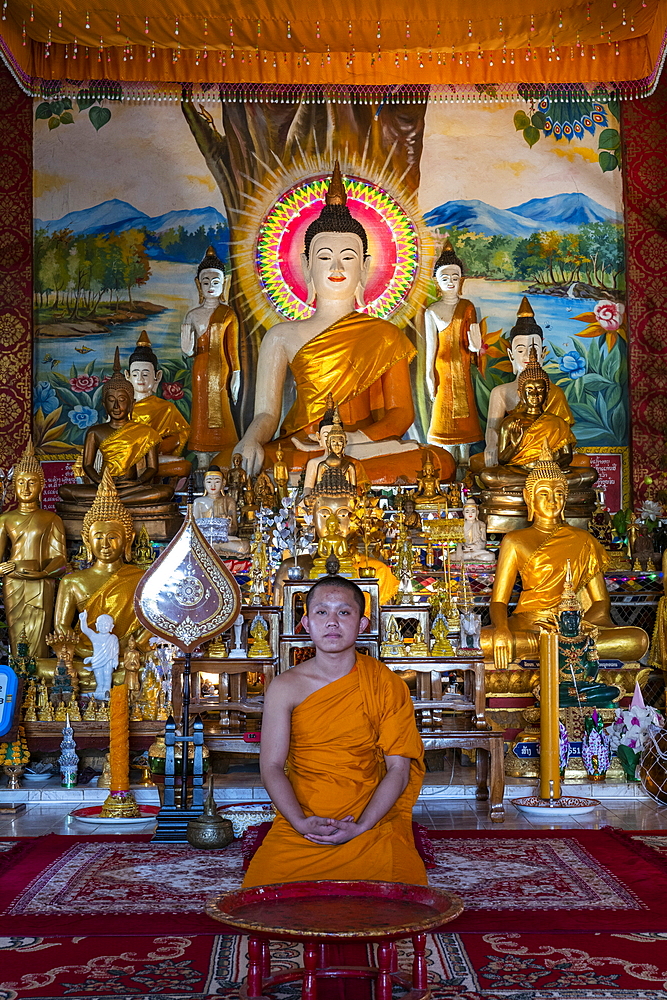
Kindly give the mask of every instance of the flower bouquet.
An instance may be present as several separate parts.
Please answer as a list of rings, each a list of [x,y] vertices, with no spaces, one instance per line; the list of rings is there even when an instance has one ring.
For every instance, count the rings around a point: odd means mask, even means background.
[[[636,774],[641,754],[651,726],[661,728],[664,724],[664,719],[656,709],[646,706],[638,684],[636,684],[631,707],[625,710],[619,709],[613,723],[606,728],[610,738],[611,751],[616,753],[628,781],[640,781]]]

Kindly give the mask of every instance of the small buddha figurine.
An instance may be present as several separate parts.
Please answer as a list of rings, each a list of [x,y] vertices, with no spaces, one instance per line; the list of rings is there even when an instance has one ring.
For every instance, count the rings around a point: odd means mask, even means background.
[[[423,529],[422,520],[416,508],[416,503],[412,497],[406,496],[403,501],[404,527],[409,532],[421,533]]]
[[[51,688],[50,697],[51,703],[56,707],[62,703],[68,705],[73,695],[72,685],[64,662],[59,660],[56,667]]]
[[[420,621],[418,623],[413,640],[408,649],[408,655],[414,657],[426,657],[430,655],[429,648],[425,640],[423,627]]]
[[[74,625],[77,614],[85,610],[92,621],[104,614],[111,615],[115,623],[114,628],[124,650],[130,634],[134,634],[142,647],[146,639],[146,631],[141,629],[134,613],[134,591],[144,572],[140,567],[124,562],[131,558],[134,531],[132,518],[128,510],[120,500],[110,473],[105,469],[95,501],[85,515],[82,528],[82,538],[92,565],[87,569],[67,574],[60,583],[55,610],[55,632],[64,633]],[[91,646],[87,643],[81,647],[80,655],[88,655]],[[88,674],[86,682],[90,691],[91,680]]]
[[[135,637],[132,634],[128,639],[128,643],[123,657],[124,683],[127,685],[128,695],[131,699],[140,689],[139,672],[141,668],[141,654],[137,646]]]
[[[483,345],[475,308],[471,301],[461,298],[463,279],[463,264],[447,239],[434,268],[434,276],[441,294],[440,299],[425,311],[426,357],[426,385],[433,404],[427,439],[430,444],[439,445],[448,450],[460,464],[467,464],[470,445],[483,437],[478,418],[471,368]]]
[[[560,708],[582,706],[601,708],[612,708],[620,699],[623,693],[619,687],[596,682],[599,667],[599,660],[596,644],[598,629],[585,623],[582,631],[583,608],[572,584],[572,570],[568,559],[564,590],[557,612],[559,639],[559,704]]]
[[[187,313],[181,327],[181,346],[183,354],[194,359],[192,373],[192,405],[189,446],[198,455],[199,468],[206,468],[213,457],[223,450],[230,451],[238,439],[229,399],[236,403],[240,386],[239,331],[238,320],[235,313],[225,301],[225,268],[213,247],[209,247],[198,267],[195,282],[199,296],[199,304]]]
[[[289,471],[284,459],[284,454],[280,446],[278,446],[273,467],[273,478],[275,483],[279,501],[285,498],[288,494],[289,476]]]
[[[408,653],[395,618],[392,614],[389,619],[385,638],[380,647],[380,657],[397,658],[407,657]]]
[[[159,473],[158,447],[162,438],[151,426],[133,421],[134,389],[121,372],[119,350],[117,346],[114,361],[114,374],[103,384],[101,401],[108,415],[108,422],[93,425],[87,431],[84,441],[82,461],[84,473],[89,482],[85,484],[65,484],[59,488],[60,497],[68,503],[86,504],[94,500],[98,486],[102,480],[102,471],[98,471],[98,455],[103,470],[107,470],[113,479],[119,496],[129,504],[140,505],[165,503],[173,498],[173,487],[154,482]]]
[[[40,508],[40,499],[44,486],[44,476],[41,465],[36,457],[30,440],[14,471],[13,487],[18,506],[0,516],[0,575],[3,581],[4,607],[8,629],[11,652],[15,657],[23,633],[33,657],[46,658],[49,654],[46,639],[52,621],[56,581],[67,570],[66,541],[63,523],[58,514]]]
[[[37,722],[37,686],[35,680],[29,680],[26,686],[22,709],[23,714],[22,717],[24,722]]]
[[[253,491],[256,507],[263,508],[273,509],[276,504],[274,487],[267,473],[261,471],[254,482]]]
[[[232,458],[232,464],[227,476],[227,487],[229,494],[238,505],[243,501],[244,491],[251,486],[250,478],[243,468],[242,463],[242,458],[240,454],[234,454]]]
[[[137,537],[136,542],[132,554],[132,562],[144,570],[151,566],[155,560],[155,556],[145,524],[142,524],[140,531]]]
[[[136,348],[130,356],[125,376],[133,387],[134,401],[132,412],[133,421],[145,424],[153,428],[159,434],[158,457],[160,476],[181,478],[190,474],[191,464],[181,456],[190,432],[189,424],[173,402],[158,397],[157,391],[163,375],[145,329],[137,340]]]
[[[154,663],[149,659],[145,664],[142,678],[141,689],[138,698],[138,702],[143,720],[149,721],[157,719],[158,703],[161,690],[161,684]]]
[[[309,436],[325,451],[325,458],[317,457],[309,459],[306,465],[303,483],[303,497],[307,496],[316,489],[329,495],[351,491],[357,493],[357,486],[366,490],[370,484],[362,463],[357,459],[353,459],[346,453],[348,439],[340,419],[338,408],[334,401],[332,394],[328,392],[326,402],[326,409],[316,431]],[[333,448],[329,444],[329,438],[334,433]]]
[[[249,634],[253,641],[249,646],[248,654],[248,658],[264,658],[273,656],[272,651],[267,639],[269,628],[267,623],[258,613],[253,620],[249,629]]]
[[[523,495],[528,511],[529,527],[508,532],[501,543],[490,606],[491,626],[482,629],[481,639],[486,661],[492,661],[497,669],[505,669],[512,661],[537,658],[539,647],[539,629],[546,616],[553,616],[560,603],[565,581],[568,559],[571,563],[572,585],[577,594],[586,594],[588,606],[583,621],[598,627],[597,647],[600,657],[624,662],[640,660],[648,648],[648,637],[643,629],[632,626],[616,626],[610,616],[610,601],[604,577],[607,555],[597,539],[587,532],[564,523],[563,514],[568,494],[568,480],[560,466],[551,459],[545,446],[544,456],[535,465],[526,478]],[[522,588],[515,610],[509,615],[508,606],[517,575],[521,576]]]
[[[445,658],[455,656],[454,650],[448,637],[449,627],[447,620],[442,614],[438,614],[434,620],[430,630],[434,640],[431,649],[431,656]]]
[[[265,543],[261,529],[258,524],[255,530],[250,548],[252,563],[251,570],[250,603],[254,605],[263,605],[268,603],[269,573],[268,557]]]
[[[310,579],[316,579],[325,574],[326,568],[326,559],[333,554],[339,561],[339,575],[355,578],[357,574],[349,549],[347,537],[339,531],[339,521],[336,515],[332,513],[326,519],[324,532],[319,538],[317,552],[318,554],[310,574]]]
[[[54,721],[53,716],[53,710],[45,681],[41,679],[38,685],[37,695],[38,717],[38,721],[43,722]]]
[[[477,503],[470,498],[465,503],[463,507],[463,520],[464,543],[457,544],[454,556],[454,563],[471,563],[478,564],[495,562],[495,554],[486,549],[486,525],[479,520]]]
[[[437,499],[442,499],[442,495],[440,491],[440,480],[436,473],[435,467],[432,460],[430,452],[426,451],[424,455],[423,465],[421,471],[417,473],[417,482],[418,484],[415,496],[418,505]]]
[[[83,634],[90,639],[93,649],[92,656],[84,658],[84,663],[91,663],[90,668],[95,675],[96,685],[94,696],[96,700],[106,700],[111,692],[113,672],[118,668],[119,652],[119,640],[117,635],[113,633],[114,621],[111,615],[105,614],[98,616],[94,629],[88,626],[87,617],[87,611],[83,610],[79,616],[79,626]]]
[[[242,558],[247,557],[249,550],[249,543],[247,539],[243,539],[238,536],[238,513],[236,503],[230,495],[225,492],[225,474],[217,465],[213,465],[208,468],[204,478],[205,495],[195,499],[193,505],[193,513],[195,520],[204,522],[208,519],[226,518],[229,523],[226,541],[213,540],[212,544],[216,552],[224,558]]]

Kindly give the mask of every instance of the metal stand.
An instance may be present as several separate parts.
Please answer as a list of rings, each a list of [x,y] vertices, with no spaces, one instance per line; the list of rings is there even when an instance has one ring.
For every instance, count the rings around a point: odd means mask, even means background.
[[[193,726],[193,734],[189,735],[189,722],[187,714],[189,707],[185,703],[186,690],[184,689],[183,734],[177,737],[175,720],[170,716],[165,725],[165,743],[166,749],[163,803],[157,818],[157,827],[152,842],[187,843],[186,830],[189,820],[202,815],[204,798],[203,775],[203,748],[204,744],[203,723],[201,717],[197,714]],[[182,747],[180,804],[176,804],[176,760],[175,747],[178,743]],[[189,744],[194,746],[191,801],[188,806],[189,766]]]

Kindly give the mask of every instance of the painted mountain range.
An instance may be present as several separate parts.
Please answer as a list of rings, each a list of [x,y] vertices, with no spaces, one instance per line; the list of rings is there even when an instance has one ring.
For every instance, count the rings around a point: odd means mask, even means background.
[[[623,222],[620,214],[601,205],[585,194],[577,193],[568,193],[532,200],[508,209],[500,209],[476,199],[448,201],[427,213],[424,218],[427,225],[433,228],[453,226],[490,236],[500,235],[524,238],[537,231],[548,229],[563,232],[575,232],[583,225],[594,222]]]
[[[68,213],[59,219],[46,221],[34,219],[34,229],[44,229],[51,233],[63,229],[71,229],[75,235],[92,235],[101,233],[120,232],[135,228],[144,229],[151,233],[157,234],[181,227],[188,233],[195,233],[202,225],[206,230],[219,226],[227,227],[226,218],[216,209],[211,207],[189,210],[175,210],[156,217],[151,217],[126,202],[113,198],[88,209]]]

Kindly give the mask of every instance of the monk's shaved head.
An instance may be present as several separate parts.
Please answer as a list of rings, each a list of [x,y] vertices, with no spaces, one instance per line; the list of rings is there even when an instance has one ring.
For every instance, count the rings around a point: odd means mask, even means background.
[[[327,576],[321,578],[311,587],[306,596],[306,613],[309,614],[311,606],[316,597],[318,590],[325,588],[333,588],[345,591],[359,609],[360,618],[365,615],[365,600],[364,593],[359,586],[347,578],[340,576]]]

